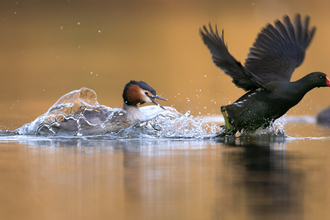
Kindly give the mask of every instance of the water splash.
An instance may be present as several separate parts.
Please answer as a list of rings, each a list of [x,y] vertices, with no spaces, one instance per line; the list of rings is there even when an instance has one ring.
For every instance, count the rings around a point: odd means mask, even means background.
[[[275,137],[273,138],[282,137],[287,137],[287,135],[285,133],[285,126],[287,122],[288,121],[284,118],[279,118],[281,119],[276,120],[269,126],[265,128],[260,128],[253,133],[244,134],[244,133],[241,135],[247,135],[257,137]]]
[[[226,131],[224,127],[218,132],[214,134],[210,138],[224,141],[225,142],[230,142],[240,140],[244,142],[246,142],[246,140],[253,139],[257,139],[260,141],[272,141],[276,140],[276,141],[288,138],[290,138],[286,135],[285,130],[285,126],[287,122],[287,118],[281,118],[276,120],[271,124],[271,125],[265,128],[262,127],[253,132],[246,131],[242,130],[243,131],[238,132],[237,131],[235,135],[226,135],[224,132]]]
[[[167,107],[163,110],[157,106],[148,106],[140,108],[141,118],[130,118],[125,110],[116,108],[112,108],[98,104],[96,94],[93,90],[86,88],[80,88],[82,89],[73,91],[61,97],[47,112],[36,119],[32,122],[24,125],[15,131],[17,134],[24,135],[61,136],[79,137],[84,136],[110,139],[129,138],[141,138],[145,137],[152,138],[204,138],[211,134],[215,133],[219,130],[217,125],[208,123],[204,121],[203,117],[195,117],[191,116],[189,111],[183,115],[171,107]]]
[[[120,130],[114,137],[119,138],[141,138],[145,137],[150,138],[187,138],[202,139],[207,138],[211,135],[219,131],[219,127],[215,124],[206,123],[202,117],[194,117],[189,115],[189,111],[187,113],[181,116],[175,118],[167,115],[160,114],[153,118],[149,120],[139,122],[128,128]]]
[[[36,119],[32,122],[24,125],[20,128],[14,131],[0,131],[0,136],[27,135],[35,135],[47,137],[83,138],[102,139],[153,138],[215,139],[221,132],[221,128],[215,123],[223,123],[222,117],[217,116],[193,117],[188,110],[185,114],[178,113],[173,107],[165,107],[165,110],[153,105],[140,108],[141,117],[136,118],[128,116],[125,110],[117,108],[112,108],[102,105],[97,102],[97,95],[93,90],[86,88],[80,88],[82,89],[73,91],[61,97],[47,112]],[[270,127],[263,129],[259,129],[253,133],[242,132],[230,137],[235,139],[256,138],[262,139],[283,138],[287,138],[284,127],[290,119],[280,118],[273,123]]]

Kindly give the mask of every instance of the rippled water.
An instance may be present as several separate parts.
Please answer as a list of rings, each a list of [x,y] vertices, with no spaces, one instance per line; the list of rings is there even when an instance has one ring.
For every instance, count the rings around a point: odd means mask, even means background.
[[[285,125],[292,138],[270,138],[266,136],[246,137],[212,140],[203,140],[199,138],[171,138],[143,137],[113,140],[104,136],[52,136],[6,135],[0,137],[0,219],[216,219],[327,219],[330,194],[327,189],[329,184],[330,129],[306,122],[298,122],[296,118]],[[296,136],[305,132],[316,136]]]

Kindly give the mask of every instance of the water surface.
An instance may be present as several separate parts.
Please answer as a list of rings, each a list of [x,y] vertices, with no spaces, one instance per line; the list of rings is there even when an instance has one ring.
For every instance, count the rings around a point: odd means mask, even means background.
[[[294,138],[275,138],[263,137],[217,140],[154,138],[147,138],[108,140],[98,138],[70,137],[15,136],[2,136],[0,142],[0,219],[175,219],[326,219],[330,217],[327,209],[330,195],[327,189],[329,184],[330,129],[306,122],[293,122],[286,125],[288,131]],[[299,136],[299,133],[309,133],[315,136]]]

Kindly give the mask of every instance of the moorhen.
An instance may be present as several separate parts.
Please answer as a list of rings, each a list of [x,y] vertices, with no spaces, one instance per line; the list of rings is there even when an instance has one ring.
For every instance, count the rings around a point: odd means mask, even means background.
[[[208,30],[204,25],[200,32],[202,39],[209,49],[212,55],[213,62],[232,78],[232,82],[238,87],[243,89],[248,92],[232,104],[221,106],[221,111],[225,120],[224,128],[218,136],[233,135],[238,131],[244,131],[253,132],[262,127],[266,127],[272,124],[274,120],[282,116],[291,108],[300,102],[303,97],[307,92],[316,87],[321,87],[330,86],[330,82],[327,76],[321,72],[312,72],[299,80],[294,82],[290,82],[291,75],[296,67],[300,66],[304,59],[305,51],[309,45],[312,39],[316,29],[315,27],[309,28],[309,16],[306,16],[302,23],[299,13],[292,24],[288,16],[284,16],[283,23],[279,20],[275,21],[275,25],[268,24],[265,28],[262,29],[249,53],[244,66],[233,57],[228,51],[228,49],[224,42],[224,32],[220,38],[216,26],[214,32],[210,24]]]

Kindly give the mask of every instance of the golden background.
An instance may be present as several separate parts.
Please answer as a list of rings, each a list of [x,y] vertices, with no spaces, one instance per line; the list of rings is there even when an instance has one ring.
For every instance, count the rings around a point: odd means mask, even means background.
[[[307,51],[304,63],[294,72],[292,80],[296,80],[313,71],[322,71],[330,75],[328,58],[330,53],[329,25],[330,19],[329,10],[330,2],[321,0],[317,1],[297,0],[290,1],[278,0],[250,1],[242,0],[220,1],[153,1],[149,0],[139,1],[69,1],[1,1],[0,6],[0,63],[1,69],[0,92],[0,129],[15,129],[43,114],[63,95],[73,90],[85,87],[93,89],[98,95],[99,103],[112,107],[122,107],[122,89],[129,80],[143,80],[169,101],[161,104],[175,107],[180,112],[190,111],[194,116],[219,114],[220,106],[234,101],[245,92],[235,87],[228,76],[213,64],[210,53],[199,37],[199,28],[210,22],[225,30],[225,40],[228,44],[230,53],[238,60],[244,63],[249,49],[261,28],[286,14],[292,17],[297,13],[311,16],[311,25],[317,26],[315,37]],[[289,111],[288,115],[315,115],[330,104],[329,88],[320,88],[309,92],[298,106]]]

